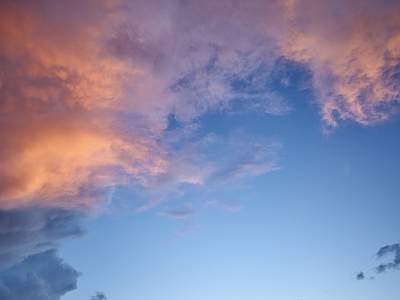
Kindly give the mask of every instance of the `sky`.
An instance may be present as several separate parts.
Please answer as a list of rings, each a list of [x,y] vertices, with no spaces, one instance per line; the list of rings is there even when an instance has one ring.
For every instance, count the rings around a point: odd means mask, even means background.
[[[400,292],[400,183],[400,2],[393,0],[247,0],[169,0],[165,1],[147,0],[0,0],[0,300],[134,300],[197,300],[244,299],[311,300],[398,299]]]

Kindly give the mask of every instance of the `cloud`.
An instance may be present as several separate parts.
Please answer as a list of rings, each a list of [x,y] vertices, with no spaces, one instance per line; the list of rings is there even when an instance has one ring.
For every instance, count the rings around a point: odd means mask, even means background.
[[[92,296],[91,295],[90,300],[107,300],[107,298],[104,293],[100,292],[96,292],[96,295],[94,296]]]
[[[216,200],[210,200],[205,202],[205,207],[209,207],[218,209],[229,212],[234,213],[239,211],[243,209],[243,207],[241,204],[229,203],[221,203],[220,201]]]
[[[389,269],[400,269],[400,245],[398,242],[397,244],[387,245],[383,247],[382,246],[376,254],[377,258],[379,259],[389,254],[393,254],[393,258],[391,262],[381,264],[375,269],[377,273],[381,273],[384,272]]]
[[[27,257],[57,247],[61,242],[71,238],[81,237],[86,232],[80,224],[83,217],[83,214],[59,208],[50,208],[30,207],[24,208],[8,210],[0,210],[0,270],[22,262]]]
[[[0,220],[1,230],[0,259],[4,269],[20,264],[27,258],[55,248],[65,239],[83,235],[79,220],[113,200],[113,192],[123,187],[140,190],[139,201],[145,202],[137,211],[150,208],[175,195],[184,195],[187,191],[232,186],[240,187],[247,180],[279,169],[280,141],[252,135],[242,130],[234,130],[224,136],[205,130],[199,120],[210,112],[286,115],[293,109],[290,102],[272,86],[281,61],[292,62],[310,70],[318,106],[326,126],[336,126],[342,120],[351,120],[367,125],[384,121],[394,114],[399,98],[398,83],[400,60],[398,15],[400,8],[397,2],[388,0],[378,5],[373,1],[244,1],[167,1],[162,4],[149,1],[60,1],[5,0],[0,3],[0,168]],[[232,211],[240,208],[217,201],[205,205]],[[188,211],[170,210],[166,208],[159,213],[171,216],[188,216]],[[290,78],[283,74],[280,86],[291,86]],[[171,115],[179,126],[169,129]]]
[[[383,121],[395,112],[398,100],[399,46],[399,29],[396,22],[400,5],[388,0],[384,9],[374,9],[374,2],[258,1],[235,3],[228,1],[189,1],[185,4],[171,0],[162,5],[141,1],[38,2],[20,1],[2,1],[0,13],[0,65],[2,86],[0,90],[1,138],[4,142],[0,151],[0,207],[9,208],[38,203],[76,209],[80,207],[91,208],[111,200],[101,195],[114,186],[142,186],[145,190],[168,182],[176,187],[187,183],[203,185],[207,182],[258,175],[278,168],[267,156],[276,149],[265,144],[248,140],[252,150],[246,154],[241,141],[228,141],[243,150],[230,152],[220,169],[207,157],[197,150],[208,138],[203,138],[178,151],[168,144],[166,131],[171,114],[184,127],[191,127],[197,118],[211,111],[222,111],[231,113],[250,112],[284,115],[291,111],[291,106],[271,84],[277,73],[277,61],[291,61],[309,67],[322,117],[327,126],[336,126],[340,120],[349,119],[367,125]],[[189,158],[191,150],[193,146],[199,157]],[[290,85],[289,78],[281,78],[282,85]],[[183,131],[174,131],[177,136]]]
[[[286,9],[285,19],[291,27],[289,35],[280,41],[284,55],[290,59],[308,64],[313,74],[313,83],[316,90],[316,102],[320,107],[323,120],[328,127],[336,127],[341,120],[352,120],[364,125],[372,125],[386,120],[397,111],[397,106],[400,96],[398,86],[398,73],[400,62],[400,27],[398,21],[400,13],[400,6],[398,2],[389,0],[382,2],[378,5],[373,1],[281,1]]]
[[[173,218],[185,218],[189,217],[193,215],[193,214],[194,213],[187,209],[178,210],[174,210],[167,208],[165,208],[163,209],[156,214],[166,216]]]
[[[0,273],[0,298],[4,300],[59,300],[61,296],[70,291],[76,289],[77,285],[77,279],[81,274],[64,262],[59,256],[55,248],[50,250],[29,256],[20,263]]]
[[[174,232],[172,242],[177,242],[187,237],[196,229],[202,227],[198,224],[194,223],[187,223],[184,227]]]
[[[364,273],[362,272],[360,272],[356,274],[356,279],[359,280],[363,280],[365,277]]]
[[[67,239],[80,237],[86,232],[80,224],[83,217],[82,213],[59,208],[31,207],[25,207],[8,210],[0,210],[0,298],[6,300],[56,300],[69,291],[76,289],[77,279],[81,274],[58,257],[57,249],[61,243]]]
[[[8,208],[37,203],[70,208],[93,207],[109,200],[100,196],[107,190],[118,185],[139,185],[149,189],[161,178],[167,178],[169,173],[179,169],[178,164],[187,161],[174,159],[173,149],[162,143],[171,113],[184,126],[190,126],[194,119],[210,111],[239,109],[232,103],[241,101],[241,109],[284,116],[291,109],[282,97],[270,90],[268,80],[276,56],[273,39],[259,34],[266,28],[277,28],[271,20],[266,21],[262,13],[270,10],[272,4],[255,2],[251,5],[228,6],[213,2],[200,4],[195,1],[186,6],[171,0],[164,7],[143,1],[128,2],[98,1],[86,3],[54,1],[50,3],[43,1],[33,2],[21,1],[2,1],[0,28],[0,65],[3,85],[0,91],[1,139],[5,142],[0,152],[0,173],[3,179],[0,185],[0,207]],[[242,164],[231,171],[233,176],[257,173],[262,174],[264,165],[256,172],[257,161]],[[190,182],[203,185],[209,169],[188,177],[175,176],[176,184]],[[62,11],[62,17],[53,17]],[[238,29],[233,36],[232,28]]]
[[[400,243],[395,243],[397,244],[387,245],[385,246],[380,248],[378,252],[376,254],[377,259],[381,259],[386,256],[391,254],[393,255],[393,259],[386,263],[382,263],[375,267],[374,270],[377,274],[383,273],[387,270],[393,269],[394,270],[399,270],[400,268]],[[363,272],[359,272],[355,277],[359,280],[366,278]],[[375,280],[374,279],[373,275],[368,279],[373,280]]]

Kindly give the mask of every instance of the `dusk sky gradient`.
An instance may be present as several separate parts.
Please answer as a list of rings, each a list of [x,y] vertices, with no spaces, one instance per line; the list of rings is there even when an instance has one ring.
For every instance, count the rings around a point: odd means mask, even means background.
[[[247,0],[165,0],[0,0],[0,300],[131,300],[222,300],[276,300],[399,300],[400,293],[400,0]]]

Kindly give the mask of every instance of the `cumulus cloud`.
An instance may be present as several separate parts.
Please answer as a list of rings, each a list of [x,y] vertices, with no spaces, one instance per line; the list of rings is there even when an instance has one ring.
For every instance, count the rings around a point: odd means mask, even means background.
[[[80,237],[86,232],[80,224],[83,217],[82,213],[59,208],[31,207],[25,207],[8,210],[0,210],[0,298],[6,300],[56,300],[69,291],[76,289],[77,281],[80,273],[64,262],[58,257],[57,249],[62,241],[72,238]]]
[[[55,248],[50,250],[29,256],[20,263],[10,268],[0,272],[0,298],[4,300],[59,300],[61,296],[70,291],[76,289],[77,285],[77,279],[81,274],[67,264],[59,257]]]
[[[6,268],[21,262],[27,257],[57,247],[63,241],[72,238],[80,237],[86,232],[80,224],[83,215],[79,213],[58,208],[48,208],[31,207],[8,210],[0,210],[0,271]]]

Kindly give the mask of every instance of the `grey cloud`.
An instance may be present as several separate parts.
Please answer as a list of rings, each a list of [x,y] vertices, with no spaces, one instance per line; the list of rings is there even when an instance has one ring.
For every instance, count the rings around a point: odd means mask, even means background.
[[[96,292],[96,295],[94,296],[92,296],[91,295],[90,300],[107,300],[107,298],[104,293],[100,292]]]
[[[63,261],[58,255],[57,250],[51,248],[50,250],[29,256],[21,263],[3,271],[0,274],[0,299],[5,300],[58,300],[66,293],[77,288],[77,279],[81,274]]]
[[[388,245],[380,248],[376,255],[378,259],[390,254],[394,255],[394,256],[391,262],[381,264],[375,269],[377,273],[381,273],[386,271],[388,269],[400,269],[400,243],[395,243],[397,244]]]
[[[5,300],[58,300],[61,296],[70,291],[76,289],[78,277],[80,273],[67,264],[59,257],[56,249],[63,240],[82,236],[86,232],[80,225],[82,214],[61,208],[27,207],[18,209],[0,210],[0,299]]]
[[[58,243],[69,238],[80,237],[86,232],[79,224],[82,217],[80,213],[59,208],[48,208],[30,207],[26,208],[7,210],[0,210],[0,269],[8,267],[20,262],[29,255],[35,254],[52,248],[57,247]]]
[[[386,256],[389,255],[393,255],[393,257],[389,262],[380,264],[376,267],[374,269],[375,272],[379,274],[391,269],[398,270],[400,269],[400,243],[395,243],[397,244],[387,245],[385,246],[380,248],[378,252],[376,254],[377,259],[381,259]],[[359,272],[356,276],[357,279],[360,280],[365,278],[365,274],[363,272]],[[370,276],[368,280],[374,280],[374,276]]]
[[[359,272],[356,276],[356,279],[358,280],[362,280],[366,277],[365,276],[363,272]]]

